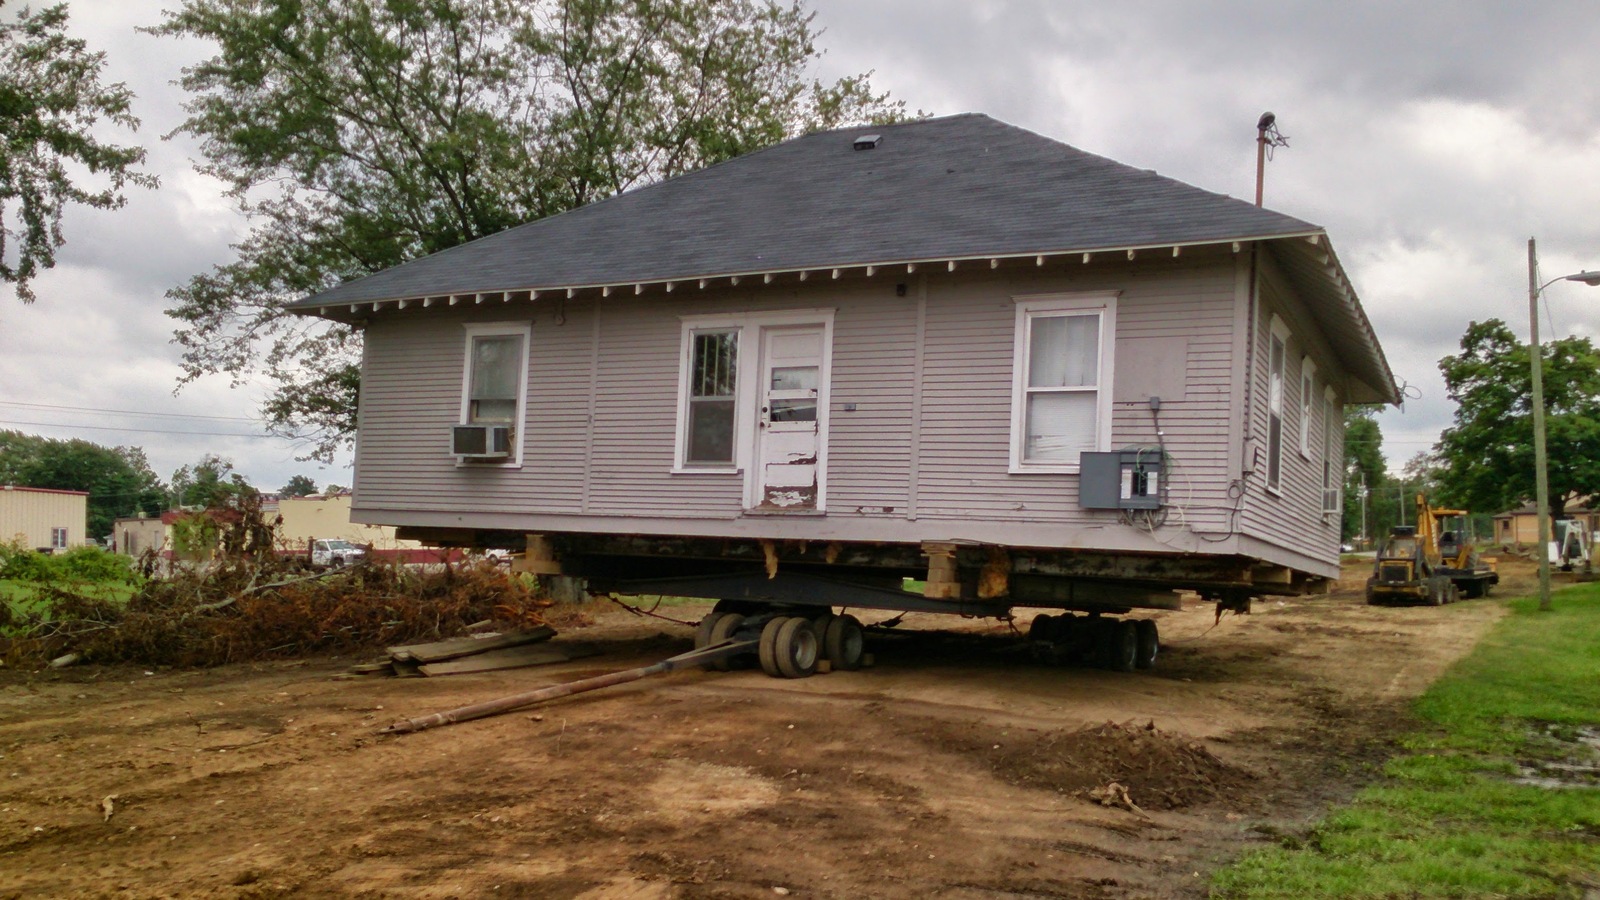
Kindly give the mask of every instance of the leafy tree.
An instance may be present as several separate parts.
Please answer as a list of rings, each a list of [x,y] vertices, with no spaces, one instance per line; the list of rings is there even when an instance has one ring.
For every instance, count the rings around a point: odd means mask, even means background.
[[[1435,449],[1444,465],[1441,499],[1475,512],[1496,513],[1535,498],[1535,470],[1532,437],[1531,373],[1528,349],[1500,319],[1471,323],[1461,340],[1461,353],[1439,361],[1449,396],[1458,404],[1453,425],[1444,431]],[[1546,417],[1550,500],[1549,515],[1560,518],[1570,498],[1600,492],[1600,354],[1587,338],[1567,337],[1544,344],[1542,368]]]
[[[239,498],[257,493],[242,476],[235,472],[232,461],[214,454],[206,454],[195,465],[182,467],[172,476],[172,489],[182,506],[205,510],[233,506]]]
[[[1363,509],[1369,507],[1371,498],[1381,496],[1387,476],[1382,449],[1382,435],[1372,407],[1345,407],[1344,448],[1344,486],[1345,506],[1342,524],[1342,538],[1347,540],[1364,535],[1370,538],[1383,533],[1375,530],[1371,509],[1367,511],[1367,521],[1362,521]],[[1364,507],[1363,496],[1370,500]]]
[[[25,304],[36,299],[30,283],[40,271],[55,266],[55,251],[66,242],[61,227],[64,209],[71,203],[112,210],[126,203],[121,191],[128,184],[154,188],[158,179],[135,169],[145,158],[145,150],[103,142],[104,123],[135,130],[140,122],[129,112],[133,94],[122,84],[102,85],[100,79],[105,54],[88,50],[85,41],[66,37],[67,6],[61,3],[35,12],[24,6],[13,22],[0,22],[0,281],[14,284],[18,296]],[[85,176],[97,181],[85,187]]]
[[[308,476],[298,474],[291,477],[287,483],[278,491],[279,495],[283,497],[303,497],[317,493],[316,483]]]
[[[87,504],[89,537],[101,537],[111,533],[114,519],[142,512],[152,515],[159,514],[165,506],[166,490],[152,470],[142,449],[135,447],[106,447],[81,440],[57,440],[11,431],[0,432],[0,482],[30,487],[89,492]]]
[[[238,258],[170,291],[186,381],[224,372],[238,382],[263,369],[278,387],[262,411],[273,431],[310,440],[315,458],[327,459],[353,432],[359,384],[359,337],[352,329],[285,316],[284,303],[412,259],[744,153],[813,129],[904,117],[903,105],[871,90],[866,73],[825,85],[808,74],[820,54],[811,12],[769,0],[185,0],[153,33],[212,41],[219,53],[188,71],[182,83],[192,96],[183,130],[201,139],[207,161],[201,170],[225,181],[256,228],[237,246]]]

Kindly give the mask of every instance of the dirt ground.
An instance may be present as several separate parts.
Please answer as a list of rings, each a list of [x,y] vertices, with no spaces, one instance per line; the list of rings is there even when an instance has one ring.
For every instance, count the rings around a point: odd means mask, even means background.
[[[751,671],[678,673],[476,722],[401,737],[374,734],[389,722],[662,658],[690,647],[691,628],[600,605],[593,625],[557,637],[599,643],[605,655],[555,667],[427,679],[336,679],[353,660],[326,658],[195,671],[84,667],[43,673],[0,672],[0,897],[476,897],[691,898],[798,897],[1203,897],[1206,873],[1248,849],[1297,832],[1369,779],[1410,721],[1406,705],[1487,630],[1529,569],[1511,560],[1497,597],[1438,608],[1366,607],[1357,591],[1256,604],[1252,615],[1214,618],[1208,605],[1157,614],[1165,646],[1154,670],[1127,674],[1036,664],[1008,624],[911,615],[895,634],[870,637],[874,667],[786,682]],[[1094,801],[1110,783],[1121,784],[1132,807]],[[691,622],[706,610],[679,606],[661,612]]]

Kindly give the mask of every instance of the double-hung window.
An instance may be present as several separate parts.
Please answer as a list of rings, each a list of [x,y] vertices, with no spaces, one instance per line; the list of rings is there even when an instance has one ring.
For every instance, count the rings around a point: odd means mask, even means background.
[[[531,326],[526,323],[476,323],[465,326],[465,360],[460,424],[467,425],[499,426],[505,427],[509,452],[497,462],[504,464],[520,464],[523,426],[525,418]],[[491,437],[485,447],[494,446]]]
[[[68,528],[64,527],[51,527],[51,541],[50,545],[53,550],[63,550],[67,548],[68,544]]]
[[[1313,415],[1316,406],[1314,392],[1315,363],[1308,356],[1301,359],[1301,389],[1299,429],[1300,452],[1303,457],[1309,460],[1311,456],[1311,442]]]
[[[1109,448],[1112,352],[1115,323],[1115,294],[1054,295],[1024,298],[1017,301],[1011,455],[1012,472],[1077,472],[1080,453]]]
[[[682,463],[686,467],[732,468],[735,464],[735,436],[739,363],[738,350],[740,332],[738,328],[691,329],[688,342],[687,383]]]
[[[1269,345],[1267,463],[1267,489],[1275,493],[1281,490],[1285,380],[1285,368],[1289,333],[1286,325],[1274,315],[1271,321]]]
[[[1325,390],[1323,406],[1323,469],[1322,473],[1323,511],[1325,521],[1336,522],[1342,514],[1343,464],[1343,452],[1342,443],[1335,443],[1335,427],[1342,429],[1342,419],[1333,388],[1328,386]]]

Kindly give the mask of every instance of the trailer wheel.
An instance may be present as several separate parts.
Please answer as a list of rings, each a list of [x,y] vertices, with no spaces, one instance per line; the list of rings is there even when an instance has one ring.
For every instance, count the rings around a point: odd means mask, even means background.
[[[1154,620],[1142,619],[1135,622],[1137,641],[1137,650],[1135,658],[1135,666],[1140,669],[1147,669],[1153,666],[1159,652],[1159,637],[1157,624]]]
[[[1028,640],[1037,642],[1054,641],[1054,637],[1056,617],[1046,614],[1040,614],[1035,616],[1030,624],[1028,634]]]
[[[810,619],[814,631],[820,647],[824,644],[828,627],[837,616],[829,610]]]
[[[817,668],[819,642],[812,624],[808,619],[793,616],[782,623],[775,636],[773,647],[776,665],[780,673],[786,678],[803,678],[812,675]]]
[[[1108,641],[1106,649],[1107,668],[1120,672],[1132,672],[1136,666],[1139,643],[1138,630],[1133,620],[1122,620],[1112,622],[1105,632]]]
[[[698,650],[703,649],[712,643],[711,634],[715,626],[723,614],[714,611],[701,619],[694,635],[694,649]]]
[[[768,620],[763,627],[758,642],[758,659],[761,670],[771,677],[783,677],[778,668],[775,650],[777,634],[782,625],[788,619],[780,616]]]
[[[737,613],[724,613],[717,617],[715,623],[710,630],[708,645],[719,643],[730,638],[737,629],[743,624],[744,616]],[[735,666],[735,660],[731,658],[722,658],[710,664],[713,669],[724,672],[731,671]]]
[[[1085,625],[1089,620],[1074,616],[1069,612],[1056,617],[1052,624],[1053,662],[1058,665],[1068,665],[1081,658],[1086,638]]]
[[[860,622],[854,616],[846,614],[836,617],[829,625],[823,646],[824,652],[835,670],[854,671],[861,667],[865,654],[865,644],[864,633]]]

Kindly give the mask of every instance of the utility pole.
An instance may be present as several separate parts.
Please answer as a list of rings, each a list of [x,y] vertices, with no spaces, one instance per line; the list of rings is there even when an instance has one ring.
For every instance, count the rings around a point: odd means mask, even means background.
[[[1368,488],[1364,469],[1361,473],[1361,493],[1360,497],[1361,507],[1361,533],[1360,538],[1364,549],[1369,535],[1368,511],[1367,507],[1368,497]]]
[[[1542,380],[1542,349],[1538,326],[1538,302],[1541,289],[1538,278],[1535,240],[1530,237],[1528,247],[1531,388],[1536,476],[1536,504],[1538,527],[1538,539],[1539,611],[1549,611],[1552,607],[1551,600],[1549,546],[1551,531],[1544,406]]]

